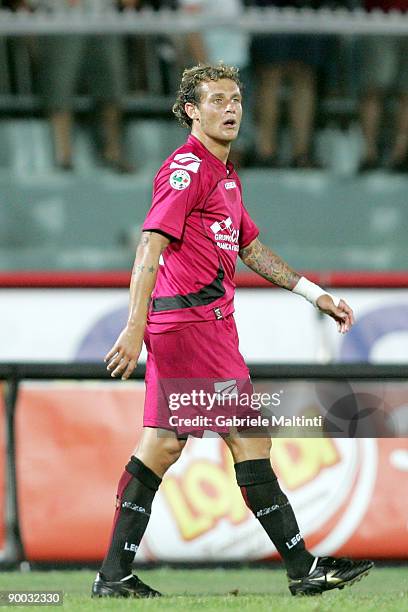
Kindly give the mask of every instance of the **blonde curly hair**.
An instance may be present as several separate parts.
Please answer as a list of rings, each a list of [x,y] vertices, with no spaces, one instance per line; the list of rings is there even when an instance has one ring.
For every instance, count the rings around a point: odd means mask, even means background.
[[[242,84],[239,78],[239,70],[237,67],[225,65],[222,63],[215,65],[208,64],[195,66],[184,70],[181,80],[176,100],[172,108],[174,114],[182,126],[191,128],[192,120],[185,111],[185,103],[191,103],[198,105],[200,101],[200,95],[199,86],[202,82],[215,81],[223,79],[229,79],[233,81],[242,89]]]

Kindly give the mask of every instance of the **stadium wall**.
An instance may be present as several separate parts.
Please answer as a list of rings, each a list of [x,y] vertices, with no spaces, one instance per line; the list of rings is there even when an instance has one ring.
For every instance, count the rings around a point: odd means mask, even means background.
[[[108,541],[115,502],[116,483],[140,435],[144,391],[142,382],[129,382],[125,385],[112,382],[40,382],[26,381],[21,387],[16,413],[16,457],[19,509],[19,524],[25,560],[36,562],[91,562],[102,558]],[[408,547],[405,495],[395,495],[408,489],[408,446],[406,438],[384,439],[352,438],[275,438],[271,458],[282,485],[292,501],[308,545],[315,554],[343,554],[357,557],[406,558]],[[225,446],[218,437],[209,437],[203,440],[190,439],[181,458],[167,473],[154,503],[151,522],[137,556],[137,561],[225,561],[275,559],[277,553],[260,526],[247,509],[235,481],[233,464]]]
[[[118,478],[140,435],[144,390],[141,382],[31,381],[21,383],[15,414],[16,466],[19,527],[24,556],[29,561],[94,562],[103,556],[114,510],[114,494]],[[281,482],[293,502],[309,547],[317,554],[341,554],[387,558],[407,558],[408,543],[405,496],[394,494],[408,489],[408,438],[276,438],[271,457]],[[338,336],[331,321],[321,318],[309,304],[287,292],[250,286],[241,276],[236,303],[236,315],[241,338],[241,348],[247,360],[256,363],[317,363],[335,362],[408,363],[408,293],[400,279],[395,288],[347,287],[339,280],[331,290],[344,296],[355,308],[357,324],[346,337]],[[268,559],[278,555],[242,501],[234,480],[233,467],[219,438],[209,438],[204,441],[190,440],[180,461],[167,474],[155,503],[152,521],[137,557],[139,561],[182,561]],[[39,361],[61,362],[100,361],[127,317],[127,293],[125,277],[122,287],[81,288],[72,286],[44,287],[44,282],[36,288],[10,286],[0,289],[0,362]],[[0,502],[4,514],[0,519],[0,547],[4,545],[6,496],[4,406],[0,401]],[[406,426],[408,398],[405,384],[397,388],[399,415]],[[302,387],[299,391],[302,411],[310,410],[310,399]]]
[[[408,289],[360,289],[331,286],[330,291],[342,296],[354,307],[356,324],[347,336],[340,336],[331,320],[322,316],[300,297],[278,289],[246,288],[237,289],[236,302],[236,318],[240,334],[241,350],[247,360],[254,363],[315,363],[340,362],[408,363]],[[0,361],[100,361],[115,340],[127,317],[128,290],[123,288],[60,288],[0,288]],[[144,351],[140,360],[146,360]]]

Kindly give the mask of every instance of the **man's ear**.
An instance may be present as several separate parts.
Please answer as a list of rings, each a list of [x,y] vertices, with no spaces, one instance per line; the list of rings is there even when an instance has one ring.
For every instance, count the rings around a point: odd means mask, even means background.
[[[199,113],[198,109],[196,105],[190,102],[187,102],[184,107],[185,111],[189,118],[193,120],[193,121],[198,120],[199,120]]]

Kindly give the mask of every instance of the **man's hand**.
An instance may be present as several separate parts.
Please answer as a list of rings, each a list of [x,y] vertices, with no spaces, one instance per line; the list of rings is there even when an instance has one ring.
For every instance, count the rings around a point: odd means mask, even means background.
[[[349,305],[342,299],[341,299],[337,308],[329,294],[323,294],[317,299],[316,304],[319,309],[324,313],[332,317],[336,322],[339,333],[347,333],[351,328],[354,323],[354,317],[353,312]]]
[[[170,238],[153,231],[143,231],[141,239],[138,245],[130,283],[130,294],[128,322],[115,343],[104,359],[112,377],[121,376],[123,381],[128,379],[135,368],[141,352],[151,295],[155,284],[159,263],[159,258],[170,242]]]
[[[106,355],[104,360],[107,364],[107,370],[111,372],[112,377],[121,376],[123,381],[128,379],[137,365],[142,347],[144,327],[130,329],[127,325],[120,334],[117,340],[111,349]]]

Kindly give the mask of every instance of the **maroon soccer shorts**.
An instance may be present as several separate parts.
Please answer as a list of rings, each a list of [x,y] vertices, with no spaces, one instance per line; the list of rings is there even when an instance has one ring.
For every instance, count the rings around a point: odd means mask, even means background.
[[[228,433],[232,423],[238,430],[247,429],[250,424],[248,420],[260,414],[249,405],[253,390],[249,375],[249,371],[239,350],[237,328],[232,314],[223,319],[181,324],[175,330],[161,333],[153,333],[147,329],[145,336],[145,342],[148,353],[145,382],[146,390],[144,413],[144,426],[170,430],[183,437],[189,434],[201,437],[206,429],[221,433]]]

